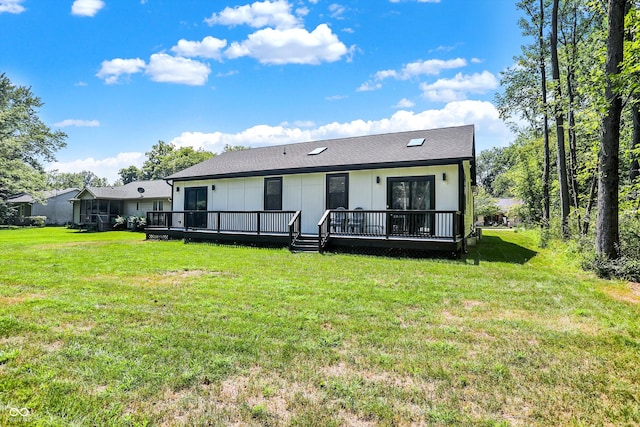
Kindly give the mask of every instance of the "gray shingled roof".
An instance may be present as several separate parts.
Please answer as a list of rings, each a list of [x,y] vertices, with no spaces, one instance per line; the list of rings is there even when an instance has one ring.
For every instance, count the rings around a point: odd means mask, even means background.
[[[54,197],[66,194],[67,193],[76,192],[76,193],[80,190],[76,188],[68,188],[66,189],[47,190],[42,193],[45,200]],[[31,195],[27,194],[23,194],[18,196],[10,198],[6,201],[13,203],[34,203],[35,201]]]
[[[464,126],[335,139],[257,148],[241,151],[226,152],[165,178],[170,180],[180,179],[216,178],[329,171],[437,164],[453,161],[475,159],[475,141],[473,124]],[[407,147],[408,141],[417,138],[426,138],[423,146]],[[328,147],[325,151],[317,155],[307,154],[318,147]]]
[[[106,199],[117,200],[136,199],[171,198],[171,188],[165,180],[152,180],[150,181],[135,181],[122,186],[108,187],[87,187],[82,191],[88,191],[97,199]],[[145,191],[138,191],[139,187]]]

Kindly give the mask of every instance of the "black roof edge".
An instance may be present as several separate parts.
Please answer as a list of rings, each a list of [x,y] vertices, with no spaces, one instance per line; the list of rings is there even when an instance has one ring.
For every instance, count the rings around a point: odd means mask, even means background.
[[[172,183],[183,181],[192,181],[210,179],[221,179],[247,177],[253,177],[279,175],[288,175],[304,173],[338,172],[377,169],[386,169],[402,167],[431,166],[438,166],[450,164],[454,165],[465,160],[473,161],[473,157],[457,157],[452,159],[424,160],[420,161],[380,163],[356,165],[352,164],[335,166],[337,165],[317,167],[297,168],[266,170],[241,172],[227,174],[194,176],[181,178],[165,178],[166,181],[172,181]]]

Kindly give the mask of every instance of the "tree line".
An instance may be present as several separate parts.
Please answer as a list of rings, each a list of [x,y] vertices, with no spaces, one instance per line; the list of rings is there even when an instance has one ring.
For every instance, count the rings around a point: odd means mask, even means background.
[[[521,0],[516,5],[523,15],[518,24],[529,41],[515,58],[515,65],[501,74],[501,91],[496,97],[496,104],[501,116],[518,135],[511,146],[483,151],[478,157],[479,180],[483,190],[492,197],[513,196],[525,201],[521,215],[530,223],[539,225],[545,233],[567,239],[574,238],[591,241],[598,258],[614,261],[629,254],[624,249],[639,245],[638,209],[640,205],[640,186],[638,162],[640,152],[640,2],[633,0]]]

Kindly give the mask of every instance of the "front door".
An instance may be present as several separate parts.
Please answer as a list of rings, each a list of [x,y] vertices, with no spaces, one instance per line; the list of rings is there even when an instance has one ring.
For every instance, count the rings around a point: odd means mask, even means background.
[[[185,189],[185,204],[184,208],[186,212],[186,224],[187,228],[207,228],[207,187],[189,187]]]
[[[435,178],[432,174],[432,176],[406,177],[388,178],[388,183],[387,188],[388,208],[394,210],[417,211],[423,211],[435,209]],[[427,234],[432,232],[434,218],[432,213],[418,212],[414,213],[408,212],[406,214],[400,213],[395,213],[390,215],[390,222],[389,226],[392,233]]]

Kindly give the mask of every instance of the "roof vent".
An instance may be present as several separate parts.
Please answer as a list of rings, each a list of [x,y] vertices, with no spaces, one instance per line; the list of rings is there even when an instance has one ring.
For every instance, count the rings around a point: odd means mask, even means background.
[[[141,187],[139,187],[138,186],[137,191],[141,194],[145,192],[145,189]]]
[[[321,153],[327,149],[327,147],[320,147],[316,148],[307,154],[310,155],[317,155]]]
[[[417,139],[412,139],[408,142],[407,147],[422,146],[425,141],[425,138],[415,138]]]

